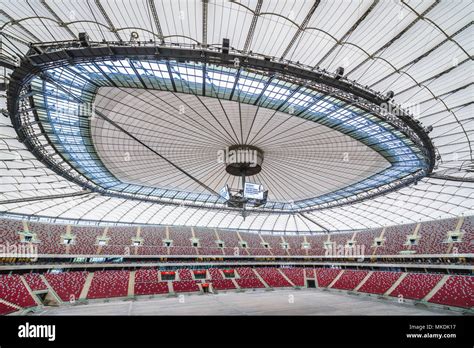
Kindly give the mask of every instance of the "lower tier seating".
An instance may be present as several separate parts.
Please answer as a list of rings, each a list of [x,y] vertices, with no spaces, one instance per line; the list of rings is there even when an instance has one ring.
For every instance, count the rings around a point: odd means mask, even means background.
[[[92,299],[101,298],[118,297],[122,297],[127,296],[128,290],[129,277],[130,273],[129,271],[99,271],[94,273],[93,279],[86,298]]]
[[[184,280],[182,281],[174,281],[172,282],[174,291],[177,292],[197,292],[199,291],[199,287],[196,282],[197,281],[189,280]]]
[[[345,270],[344,272],[331,288],[334,288],[344,290],[353,290],[360,284],[363,279],[367,276],[368,272],[366,271],[349,270]]]
[[[429,299],[429,302],[452,306],[470,308],[474,306],[474,276],[450,276],[447,280],[445,284]]]
[[[383,294],[388,291],[401,275],[403,273],[397,272],[382,272],[374,271],[370,276],[364,284],[359,288],[358,292],[363,292],[377,294]]]
[[[169,293],[168,282],[141,282],[139,283],[135,283],[134,288],[134,294],[137,295],[144,295],[161,294]]]
[[[17,309],[13,307],[8,305],[9,304],[1,303],[0,301],[0,315],[4,315],[12,313],[17,311]]]
[[[23,283],[19,275],[0,275],[0,298],[6,301],[21,307],[29,307],[36,306],[36,303],[29,293],[27,289]]]
[[[231,279],[216,279],[210,281],[212,284],[213,289],[220,290],[225,290],[234,289],[236,288],[235,285]]]
[[[47,288],[46,284],[44,283],[39,274],[38,274],[31,273],[23,275],[23,276],[26,282],[31,289],[31,290],[35,291],[40,290],[46,290]]]
[[[390,294],[390,296],[401,297],[409,299],[413,299],[420,300],[424,298],[434,287],[442,278],[442,275],[429,274],[425,274],[409,273],[401,282]]]
[[[274,268],[267,267],[263,268],[257,268],[256,271],[267,284],[271,287],[290,287],[292,286],[282,275],[277,268]]]
[[[305,285],[304,276],[304,269],[300,268],[280,268],[280,270],[295,286],[299,286],[301,287]]]
[[[46,274],[45,277],[53,289],[62,301],[68,301],[80,299],[79,298],[89,272],[83,272],[77,272],[51,273]]]

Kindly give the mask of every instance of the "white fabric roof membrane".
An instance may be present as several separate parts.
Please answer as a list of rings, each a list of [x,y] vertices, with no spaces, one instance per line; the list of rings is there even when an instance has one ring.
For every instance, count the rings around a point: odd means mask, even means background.
[[[27,53],[29,42],[46,42],[76,39],[79,32],[87,32],[92,41],[129,40],[132,31],[137,31],[140,40],[163,40],[167,42],[220,45],[223,38],[229,38],[233,48],[285,59],[333,71],[341,65],[347,77],[381,92],[394,91],[396,102],[408,108],[426,126],[434,126],[430,135],[440,156],[434,175],[401,190],[355,204],[300,215],[255,213],[244,219],[235,212],[192,208],[106,197],[82,191],[80,187],[53,173],[40,162],[19,142],[8,118],[0,118],[0,212],[6,214],[25,214],[43,217],[125,223],[171,224],[272,231],[311,232],[367,228],[473,214],[474,188],[472,141],[474,137],[473,74],[473,44],[472,0],[449,1],[268,1],[195,1],[123,0],[119,1],[103,0],[74,1],[70,0],[0,0],[1,56],[17,57]],[[5,109],[4,94],[0,106]]]

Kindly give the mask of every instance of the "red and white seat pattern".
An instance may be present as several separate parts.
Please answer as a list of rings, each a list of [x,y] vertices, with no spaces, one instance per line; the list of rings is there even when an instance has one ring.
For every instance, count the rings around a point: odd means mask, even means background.
[[[0,302],[0,315],[6,315],[17,311],[17,309],[16,308],[4,303]]]
[[[137,236],[137,227],[113,227],[108,230],[107,237],[111,238],[109,239],[107,245],[102,247],[101,251],[101,255],[132,255],[132,238]]]
[[[140,236],[143,240],[143,245],[137,248],[139,255],[168,255],[168,248],[164,246],[163,241],[166,237],[166,228],[162,227],[145,226],[141,228]]]
[[[5,244],[9,244],[11,245],[20,243],[20,238],[18,232],[24,232],[23,224],[21,221],[6,219],[0,219],[0,241]]]
[[[265,282],[266,283],[271,287],[290,287],[292,286],[282,275],[278,270],[277,268],[264,267],[262,268],[257,268],[255,269],[256,271]]]
[[[378,246],[376,250],[376,255],[397,255],[404,250],[408,250],[408,246],[404,244],[408,241],[408,235],[413,235],[416,225],[417,224],[409,224],[411,225],[394,226],[388,227],[385,232],[383,237],[385,240],[382,246]]]
[[[215,279],[210,281],[212,284],[213,289],[220,290],[224,290],[235,289],[236,287],[234,283],[231,279]]]
[[[48,289],[47,286],[41,278],[39,274],[31,273],[27,274],[24,274],[23,276],[30,289],[34,291],[40,290],[44,290]]]
[[[188,269],[179,269],[178,272],[179,278],[181,281],[192,280],[193,280],[193,277],[191,271]]]
[[[453,248],[452,252],[456,252],[462,254],[467,253],[474,254],[474,216],[470,216],[465,218],[461,229],[464,233],[462,238],[462,242],[458,243],[453,243]]]
[[[213,281],[215,280],[224,279],[224,278],[220,270],[221,269],[215,268],[209,268],[208,271],[210,275],[210,277]]]
[[[95,272],[86,298],[93,299],[99,298],[122,297],[127,296],[128,292],[129,277],[130,273],[129,271],[115,270],[111,271],[99,271]]]
[[[301,286],[299,287],[305,286],[304,275],[304,269],[300,268],[280,268],[280,271],[284,273],[287,278],[296,286]]]
[[[403,298],[420,300],[424,298],[434,287],[442,278],[442,275],[434,274],[427,274],[409,273],[400,283],[389,295],[396,297],[403,297]]]
[[[175,292],[196,292],[200,291],[198,284],[197,286],[197,281],[191,280],[182,280],[180,281],[174,281],[172,282],[173,288]]]
[[[450,276],[445,283],[429,300],[429,302],[452,306],[470,308],[474,307],[474,276]]]
[[[45,275],[47,281],[62,301],[68,301],[75,300],[79,299],[80,295],[85,283],[88,273],[89,272],[73,272],[53,273],[49,273]]]
[[[298,256],[302,256],[306,255],[306,251],[307,250],[303,249],[304,237],[298,236],[285,236],[284,239],[286,243],[288,243],[289,247],[288,251],[290,255]]]
[[[388,272],[374,271],[363,285],[359,288],[358,292],[363,292],[377,294],[385,294],[401,275],[401,272]]]
[[[66,234],[66,225],[46,224],[33,222],[29,222],[29,228],[30,232],[37,234],[37,238],[40,242],[39,244],[35,244],[38,246],[38,254],[66,254],[66,245],[62,243],[61,236]]]
[[[197,249],[194,247],[192,247],[191,240],[193,238],[191,228],[187,227],[169,227],[169,237],[173,242],[172,246],[169,251],[170,255],[197,255]]]
[[[102,236],[104,228],[93,227],[89,227],[71,226],[71,234],[75,235],[74,244],[69,246],[69,254],[96,255],[98,250],[97,241],[97,237]]]
[[[343,274],[342,274],[332,287],[333,288],[344,290],[354,290],[367,275],[369,273],[368,271],[348,270],[344,270]]]
[[[375,238],[376,238],[380,237],[382,230],[383,229],[372,229],[374,230],[361,231],[357,232],[355,238],[354,238],[356,245],[360,247],[362,249],[363,246],[364,254],[367,255],[371,255],[373,254],[376,247],[374,247],[375,243]]]
[[[306,236],[306,241],[310,244],[310,248],[306,251],[308,251],[308,255],[325,255],[326,251],[324,247],[324,242],[326,242],[328,238],[326,234],[319,234],[321,235]]]
[[[321,269],[316,269],[317,282],[319,287],[328,287],[334,280],[341,271],[340,269],[328,268],[319,268]]]
[[[135,283],[140,282],[156,282],[160,279],[158,277],[158,273],[157,269],[140,269],[135,272]]]
[[[219,248],[216,242],[217,238],[214,230],[206,228],[194,228],[195,237],[199,240],[199,246],[198,251],[200,255],[223,255],[223,252],[221,248]]]
[[[32,297],[22,281],[19,275],[0,275],[0,297],[1,299],[21,307],[29,307],[36,306],[36,303]]]
[[[265,242],[269,245],[271,249],[271,253],[276,256],[286,256],[288,255],[287,250],[282,247],[282,243],[284,243],[284,241],[281,236],[264,235],[262,236]]]
[[[272,255],[269,249],[265,248],[262,243],[264,243],[263,242],[259,235],[254,233],[249,233],[239,232],[239,233],[241,237],[247,244],[247,250],[249,254],[249,255],[258,256],[268,256]]]
[[[447,250],[449,245],[447,242],[448,236],[448,231],[453,231],[455,230],[458,219],[447,219],[438,221],[426,222],[422,223],[418,232],[418,236],[420,237],[418,241],[418,245],[412,247],[412,249],[416,250],[417,254],[447,254]]]
[[[235,279],[240,288],[264,288],[265,286],[258,278],[253,269],[248,267],[243,267],[235,269],[237,274],[238,274],[240,278]]]

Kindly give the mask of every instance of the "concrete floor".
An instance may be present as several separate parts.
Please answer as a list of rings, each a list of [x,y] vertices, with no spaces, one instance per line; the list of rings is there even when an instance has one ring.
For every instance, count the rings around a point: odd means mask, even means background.
[[[389,300],[385,300],[370,296],[358,296],[337,292],[305,289],[301,290],[287,289],[270,291],[259,290],[242,293],[232,292],[202,295],[196,294],[186,294],[176,297],[157,296],[151,299],[147,296],[141,297],[135,301],[113,300],[109,302],[91,302],[86,305],[65,306],[40,310],[32,315],[405,315],[456,315],[453,311],[415,306],[411,303],[399,304],[396,298]]]

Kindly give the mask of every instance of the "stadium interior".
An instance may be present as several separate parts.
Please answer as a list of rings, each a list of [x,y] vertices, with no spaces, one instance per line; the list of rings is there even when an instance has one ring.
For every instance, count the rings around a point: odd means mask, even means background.
[[[301,1],[271,0],[83,0],[0,0],[0,315],[11,317],[53,315],[422,315],[472,316],[474,312],[474,163],[472,141],[474,137],[472,0],[311,0]]]

